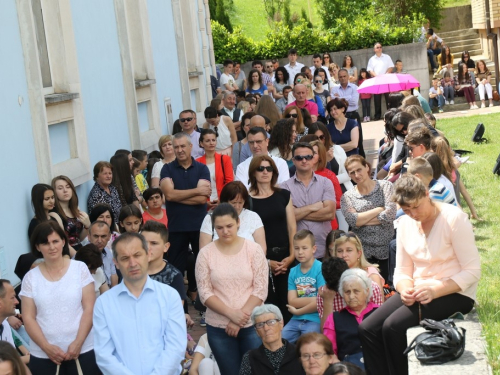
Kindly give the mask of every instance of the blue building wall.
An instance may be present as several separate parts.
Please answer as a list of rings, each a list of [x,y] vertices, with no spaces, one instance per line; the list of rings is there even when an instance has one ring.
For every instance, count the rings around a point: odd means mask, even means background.
[[[35,156],[29,103],[23,54],[20,37],[18,20],[15,0],[1,1],[0,8],[0,83],[0,161],[0,195],[1,199],[0,212],[0,266],[3,278],[8,278],[14,283],[19,281],[13,271],[19,255],[29,250],[27,232],[28,224],[33,215],[30,203],[30,197],[31,187],[38,182],[37,166]],[[24,102],[19,106],[19,97]]]

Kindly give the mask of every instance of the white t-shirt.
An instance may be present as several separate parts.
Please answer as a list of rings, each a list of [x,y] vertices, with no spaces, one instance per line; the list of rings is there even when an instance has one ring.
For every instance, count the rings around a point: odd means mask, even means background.
[[[5,341],[9,343],[15,348],[15,344],[13,338],[11,328],[7,320],[8,319],[5,319],[2,324],[3,326],[3,331],[1,336],[0,337],[0,341]]]
[[[207,168],[209,169],[210,175],[210,180],[212,192],[210,199],[212,201],[218,199],[216,182],[215,162],[214,163],[208,164],[206,164]]]
[[[367,71],[373,71],[378,75],[385,74],[388,68],[393,67],[394,67],[394,64],[390,56],[382,53],[380,57],[376,55],[372,56],[369,60],[367,67]]]
[[[255,231],[263,226],[262,220],[258,214],[252,211],[245,209],[244,208],[239,216],[240,220],[240,226],[238,232],[238,236],[249,240],[255,242],[253,235]],[[207,234],[212,235],[212,228],[211,215],[206,215],[201,227],[200,231]],[[218,238],[217,232],[214,229],[213,234],[213,241],[217,240]]]
[[[82,292],[83,288],[94,281],[86,264],[79,261],[71,260],[68,270],[60,280],[53,282],[46,279],[41,272],[39,267],[30,270],[23,279],[20,295],[33,299],[36,307],[36,320],[48,342],[59,347],[66,353],[69,346],[76,338],[83,313],[82,300]],[[30,343],[31,354],[38,358],[48,358],[47,354],[33,341]],[[81,353],[85,353],[93,349],[93,334],[91,330],[81,348]]]
[[[224,73],[223,73],[220,78],[220,85],[222,88],[223,86],[225,90],[227,88],[223,85],[227,84],[231,87],[234,85],[235,81],[233,76],[232,75],[228,75]]]
[[[455,190],[453,184],[448,178],[443,175],[441,175],[439,179],[437,181],[444,185],[450,192],[453,196],[458,204],[460,204],[460,202],[457,198],[455,192]]]
[[[160,160],[154,164],[151,176],[151,178],[160,178],[161,171],[163,167],[164,163],[162,160]]]
[[[102,285],[106,283],[106,277],[102,268],[100,266],[93,275],[92,273],[93,280],[94,278],[95,288],[96,298],[100,296],[100,289],[99,289]]]

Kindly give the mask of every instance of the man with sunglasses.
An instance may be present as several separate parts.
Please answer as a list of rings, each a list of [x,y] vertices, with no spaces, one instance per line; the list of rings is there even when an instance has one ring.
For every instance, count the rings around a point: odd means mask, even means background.
[[[250,129],[247,135],[248,145],[249,145],[252,156],[239,164],[236,171],[235,180],[243,183],[248,190],[249,188],[249,167],[253,157],[263,155],[269,155],[274,161],[278,170],[278,185],[290,178],[288,166],[284,159],[277,157],[271,156],[268,151],[268,146],[269,140],[268,135],[264,128],[259,126],[260,127],[254,127]],[[258,115],[251,118],[257,117]]]
[[[393,72],[394,64],[390,56],[382,53],[382,47],[381,43],[377,42],[374,46],[375,55],[370,58],[368,62],[367,69],[371,76],[372,77],[383,74],[389,73]],[[384,94],[374,94],[375,115],[374,120],[380,120],[382,116],[381,107],[382,95],[384,95],[386,102],[386,107],[388,104],[389,92]]]
[[[297,231],[304,229],[310,230],[314,235],[316,242],[317,248],[314,256],[318,259],[322,259],[325,254],[325,248],[326,238],[328,234],[332,229],[331,222],[335,216],[336,208],[335,192],[331,181],[324,177],[315,174],[313,170],[313,163],[314,151],[311,145],[307,143],[299,142],[294,145],[292,149],[292,155],[293,163],[296,168],[296,174],[279,186],[290,191],[294,208],[295,218],[297,222]]]
[[[204,150],[199,145],[199,141],[200,133],[196,129],[196,113],[192,110],[188,109],[182,111],[179,115],[179,120],[182,131],[188,135],[191,139],[192,149],[191,156],[196,159],[204,155]]]

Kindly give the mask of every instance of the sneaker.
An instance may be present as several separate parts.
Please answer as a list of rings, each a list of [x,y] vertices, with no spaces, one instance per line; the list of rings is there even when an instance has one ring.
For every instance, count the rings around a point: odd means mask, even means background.
[[[494,105],[495,104],[491,103],[490,102],[489,107],[494,107]]]
[[[201,316],[200,321],[199,323],[201,327],[206,327],[205,314],[206,313],[202,313],[202,318]]]
[[[445,105],[449,105],[451,103],[447,100],[445,100]]]
[[[438,112],[441,113],[445,112],[444,111],[444,110],[440,108]]]
[[[481,105],[481,108],[485,108],[485,104],[483,102]]]
[[[454,100],[452,100],[448,103],[450,103],[450,105],[454,105],[454,103],[455,105]]]
[[[479,109],[479,108],[475,103],[473,106],[473,109]]]
[[[367,122],[370,122],[371,120],[369,116],[367,118]]]

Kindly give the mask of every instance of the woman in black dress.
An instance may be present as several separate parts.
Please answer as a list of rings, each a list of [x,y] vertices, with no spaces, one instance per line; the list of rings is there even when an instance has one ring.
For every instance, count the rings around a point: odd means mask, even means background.
[[[296,222],[290,192],[277,186],[278,170],[272,158],[266,155],[254,157],[249,167],[250,190],[249,191],[252,198],[252,210],[260,216],[264,225],[267,250],[266,256],[270,267],[270,277],[268,295],[266,302],[278,306],[283,315],[286,324],[291,317],[287,308],[288,280],[289,271],[294,261],[293,238],[296,232]]]

